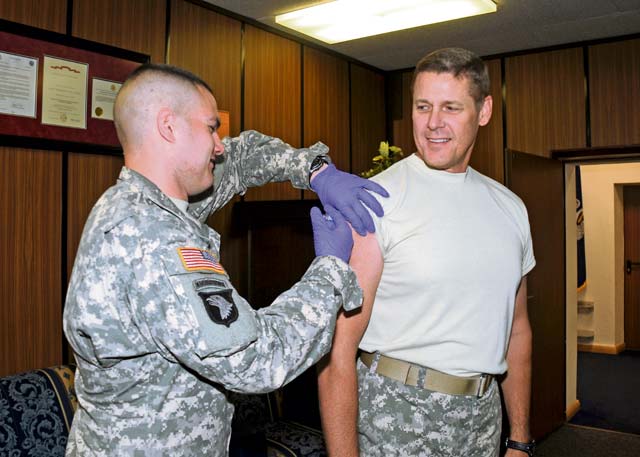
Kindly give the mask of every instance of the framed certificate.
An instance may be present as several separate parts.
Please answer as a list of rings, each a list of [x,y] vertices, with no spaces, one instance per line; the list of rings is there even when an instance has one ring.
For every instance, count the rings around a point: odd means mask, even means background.
[[[91,114],[92,118],[108,120],[114,121],[113,113],[116,96],[122,84],[117,82],[97,78],[93,78],[92,84],[91,103]]]
[[[0,113],[16,116],[22,116],[36,119],[37,93],[38,59],[5,52],[0,52]]]
[[[42,124],[81,129],[87,129],[86,116],[87,106],[88,64],[53,57],[45,55],[43,67],[42,112]]]
[[[71,151],[106,152],[111,153],[121,151],[113,122],[113,104],[118,90],[128,75],[141,64],[149,61],[150,56],[7,21],[0,19],[0,144],[8,146]]]

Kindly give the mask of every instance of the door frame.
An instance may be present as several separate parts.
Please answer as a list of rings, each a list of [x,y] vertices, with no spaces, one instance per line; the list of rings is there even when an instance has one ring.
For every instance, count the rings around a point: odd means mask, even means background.
[[[565,227],[566,247],[565,267],[566,273],[566,293],[567,299],[565,304],[567,316],[566,325],[566,356],[567,362],[566,367],[567,421],[571,419],[580,408],[580,403],[577,397],[577,292],[576,287],[569,287],[577,283],[576,267],[577,269],[576,250],[577,239],[574,231],[571,237],[568,232],[575,222],[575,212],[566,209],[567,222]],[[564,191],[565,201],[575,201],[575,173],[573,166],[601,164],[630,163],[640,162],[640,145],[633,145],[629,146],[585,148],[565,150],[555,150],[551,152],[551,157],[564,163],[565,187]],[[616,348],[616,352],[621,352],[625,347]],[[569,303],[576,304],[570,307]]]

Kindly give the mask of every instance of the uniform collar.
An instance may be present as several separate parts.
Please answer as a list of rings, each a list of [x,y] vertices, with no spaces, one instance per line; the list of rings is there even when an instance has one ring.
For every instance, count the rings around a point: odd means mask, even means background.
[[[170,209],[179,214],[183,214],[165,193],[160,190],[156,185],[141,174],[124,166],[121,171],[118,179],[127,183],[138,191],[142,192],[160,206],[166,209]],[[212,190],[210,195],[206,195],[202,194],[202,199],[189,204],[187,211],[190,216],[201,223],[206,225],[206,220],[211,210],[213,203]]]
[[[158,206],[184,221],[199,235],[207,239],[209,238],[208,227],[205,223],[199,222],[191,210],[192,204],[187,210],[189,215],[185,214],[158,186],[141,174],[125,166],[122,169],[118,178],[119,181],[127,184],[134,191],[142,194]]]
[[[174,203],[172,199],[157,186],[143,175],[127,167],[123,167],[117,180],[125,183],[135,192],[139,192],[154,203],[163,209],[173,214],[181,219],[191,222],[196,222],[198,219],[187,209],[188,214],[186,214]]]
[[[121,170],[118,180],[125,183],[130,186],[132,190],[143,194],[159,206],[172,212],[173,213],[180,214],[181,212],[166,194],[160,190],[158,186],[141,174],[125,166]]]

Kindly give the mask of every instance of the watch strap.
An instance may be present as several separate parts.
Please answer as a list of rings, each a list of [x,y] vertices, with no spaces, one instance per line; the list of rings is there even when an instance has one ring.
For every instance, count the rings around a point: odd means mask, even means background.
[[[505,444],[507,448],[514,449],[519,451],[524,452],[530,457],[534,455],[535,447],[535,440],[532,440],[528,443],[516,441],[507,438]]]
[[[320,156],[315,157],[310,166],[308,176],[310,181],[310,179],[312,174],[317,171],[325,165],[330,163],[327,157],[322,155],[318,155]]]

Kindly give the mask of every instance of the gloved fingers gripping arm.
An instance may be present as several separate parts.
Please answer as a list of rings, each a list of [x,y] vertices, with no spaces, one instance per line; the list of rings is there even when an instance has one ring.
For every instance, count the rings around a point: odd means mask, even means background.
[[[366,185],[358,192],[358,198],[375,213],[378,217],[382,217],[384,215],[384,211],[382,207],[378,201],[369,191],[375,192],[381,195],[388,196],[388,194],[384,188],[378,184],[372,181],[367,181]]]
[[[310,214],[312,222],[314,245],[316,256],[324,256],[328,255],[338,257],[346,263],[348,263],[353,245],[353,237],[350,228],[342,214],[330,205],[324,206],[328,215],[322,215],[321,211],[317,207],[313,207]]]
[[[370,214],[366,210],[365,205],[371,209],[377,216],[383,216],[383,209],[373,196],[368,193],[369,191],[377,193],[385,197],[389,196],[386,190],[379,184],[357,176],[337,170],[334,165],[329,165],[314,176],[311,182],[311,187],[317,194],[324,207],[331,206],[338,209],[352,226],[356,232],[363,236],[368,232],[375,233],[375,227]]]

